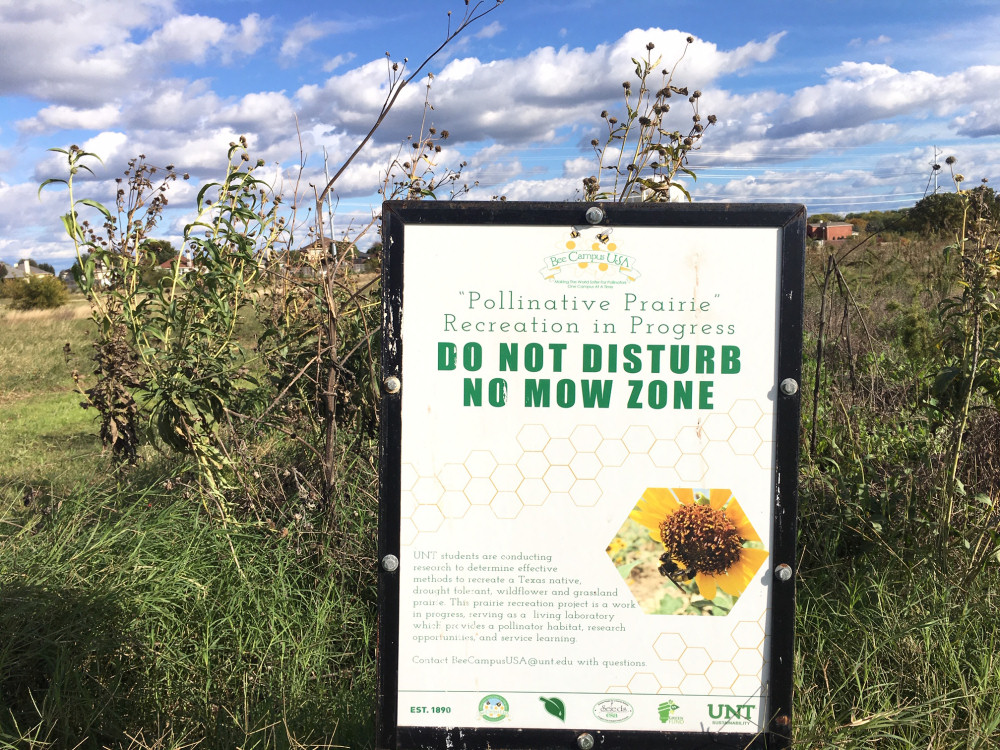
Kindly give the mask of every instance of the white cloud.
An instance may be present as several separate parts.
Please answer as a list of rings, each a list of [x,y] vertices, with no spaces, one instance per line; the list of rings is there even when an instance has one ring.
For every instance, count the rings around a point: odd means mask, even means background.
[[[313,42],[331,35],[345,31],[348,27],[344,24],[333,21],[317,21],[314,16],[298,21],[285,37],[280,50],[281,58],[286,62],[294,61],[306,47]]]
[[[353,52],[348,52],[350,53],[339,54],[324,63],[322,67],[323,72],[328,73],[351,62],[356,56]]]
[[[484,39],[493,38],[505,30],[503,25],[497,21],[493,21],[472,35],[475,39]]]
[[[127,3],[110,0],[77,0],[70,5],[52,0],[40,0],[20,6],[0,5],[0,46],[6,58],[18,64],[0,66],[0,94],[30,96],[55,104],[92,108],[148,88],[164,75],[164,68],[174,63],[201,63],[211,58],[229,59],[233,54],[252,54],[262,43],[264,25],[256,14],[245,17],[237,27],[212,17],[175,14],[173,0],[137,0]]]
[[[460,139],[470,141],[493,139],[510,143],[553,142],[566,127],[597,127],[599,110],[621,96],[621,84],[633,67],[630,57],[645,53],[646,42],[655,43],[654,56],[663,53],[664,65],[672,65],[685,50],[687,33],[655,28],[630,31],[613,44],[599,45],[592,49],[542,47],[520,57],[485,62],[473,56],[451,60],[435,77],[430,93],[435,124],[449,129]],[[386,96],[386,63],[381,59],[328,79],[323,85],[307,85],[295,92],[303,119],[310,121],[326,118],[336,111],[339,125],[351,133],[364,133],[372,124]],[[716,45],[696,39],[684,55],[678,76],[694,88],[705,88],[722,75],[741,71],[772,56],[783,34],[774,34],[764,42],[752,42],[730,51],[720,51]],[[391,119],[385,123],[383,137],[401,138],[408,134],[403,123],[418,120],[423,104],[423,88],[413,86],[401,96]]]
[[[791,195],[866,194],[901,189],[900,184],[921,183],[929,155],[910,153],[910,143],[941,143],[950,138],[1000,135],[1000,105],[993,100],[1000,85],[1000,66],[981,65],[939,74],[860,59],[830,67],[821,82],[796,89],[734,93],[738,77],[762,68],[772,74],[784,31],[728,49],[675,29],[635,29],[595,47],[547,46],[502,59],[468,56],[450,59],[435,75],[430,93],[431,110],[424,111],[425,78],[406,87],[379,132],[337,184],[336,196],[362,216],[352,199],[371,195],[406,135],[415,135],[421,121],[452,133],[438,159],[441,169],[467,159],[462,181],[479,180],[474,196],[563,200],[579,196],[582,178],[596,171],[589,140],[602,133],[601,110],[622,111],[622,81],[633,78],[632,57],[645,56],[649,41],[667,69],[680,59],[675,83],[703,91],[699,111],[719,117],[691,161],[702,172],[693,187],[697,198],[760,200]],[[172,162],[195,177],[172,195],[172,205],[184,205],[200,178],[217,177],[224,168],[227,145],[245,133],[254,157],[265,158],[286,191],[294,190],[300,147],[307,160],[300,185],[304,218],[312,185],[323,187],[322,147],[329,149],[331,172],[341,165],[374,122],[389,92],[386,58],[357,62],[353,51],[315,43],[346,30],[345,24],[308,18],[293,25],[279,46],[283,63],[310,57],[311,67],[279,91],[255,77],[252,91],[216,77],[217,65],[260,50],[274,22],[252,14],[232,23],[206,15],[178,15],[171,0],[137,0],[126,5],[112,0],[41,0],[0,9],[0,49],[24,62],[0,70],[0,93],[41,99],[40,110],[26,113],[17,125],[23,144],[37,135],[75,131],[71,138],[94,137],[81,145],[104,156],[108,167],[87,183],[99,200],[112,196],[108,175],[120,174],[128,158],[144,152],[153,164]],[[58,229],[58,214],[45,199],[22,214],[13,202],[0,207],[0,231],[21,232],[25,226]],[[894,159],[861,165],[856,154],[896,141],[907,142]],[[973,158],[963,157],[968,174],[983,174],[999,160],[985,141]],[[683,96],[672,99],[670,127],[689,128],[691,111]],[[34,184],[0,185],[0,199],[17,201],[37,188]],[[36,178],[60,176],[58,158],[46,155],[35,167]],[[883,36],[857,39],[857,56],[896,42]],[[20,144],[0,153],[7,165],[38,156]],[[496,21],[479,29],[474,36],[504,42],[506,29]],[[75,2],[73,29],[53,21],[67,1]],[[797,170],[799,161],[825,154],[822,170]],[[202,65],[207,77],[189,81],[178,76],[191,65]],[[723,172],[721,166],[754,171],[762,163],[772,168],[769,173]],[[178,214],[171,214],[167,231],[177,232]]]
[[[102,130],[118,124],[120,117],[119,107],[113,103],[94,108],[76,108],[63,105],[55,105],[43,108],[35,116],[15,123],[18,130],[27,133],[47,133],[59,130]]]
[[[227,34],[227,25],[219,19],[197,15],[183,15],[171,18],[161,27],[154,32],[144,44],[144,52],[158,58],[190,63],[203,63],[209,53]]]

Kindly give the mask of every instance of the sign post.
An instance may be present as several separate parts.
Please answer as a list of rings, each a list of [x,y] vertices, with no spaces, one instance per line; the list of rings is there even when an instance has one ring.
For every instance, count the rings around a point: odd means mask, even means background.
[[[383,207],[384,256],[377,748],[502,748],[787,747],[790,736],[795,526],[805,209],[797,205],[618,204],[461,202],[438,204],[392,201]]]

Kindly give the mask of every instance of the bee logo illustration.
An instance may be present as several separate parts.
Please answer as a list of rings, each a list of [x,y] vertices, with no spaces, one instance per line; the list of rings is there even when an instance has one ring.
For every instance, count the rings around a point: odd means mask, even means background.
[[[484,697],[479,703],[479,712],[481,717],[485,720],[491,722],[498,722],[507,718],[509,711],[509,705],[506,699],[499,695],[493,694]]]

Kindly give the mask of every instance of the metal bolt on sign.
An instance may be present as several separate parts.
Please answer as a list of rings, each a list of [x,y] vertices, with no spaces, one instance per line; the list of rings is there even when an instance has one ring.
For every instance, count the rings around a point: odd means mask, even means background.
[[[384,385],[388,393],[394,394],[400,391],[401,386],[401,382],[399,378],[395,376],[389,376],[384,380]]]
[[[796,394],[799,387],[797,381],[791,378],[785,378],[780,384],[780,388],[783,394],[790,396]]]
[[[577,744],[580,750],[592,750],[595,744],[594,737],[589,733],[581,733],[577,739]]]
[[[596,206],[589,207],[584,215],[588,223],[595,225],[601,222],[604,218],[604,213],[602,209]]]
[[[782,563],[776,567],[775,574],[778,579],[785,582],[789,581],[792,577],[793,573],[791,567],[787,564]]]
[[[388,554],[382,558],[381,564],[384,570],[391,573],[397,570],[399,566],[399,560],[394,554]]]

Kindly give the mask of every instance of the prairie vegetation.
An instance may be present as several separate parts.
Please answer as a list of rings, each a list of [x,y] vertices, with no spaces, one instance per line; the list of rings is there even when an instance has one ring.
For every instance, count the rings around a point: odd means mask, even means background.
[[[67,148],[68,232],[79,249],[79,275],[93,302],[28,314],[0,306],[0,657],[0,746],[14,748],[369,747],[373,737],[378,306],[378,278],[353,271],[353,248],[324,237],[323,194],[307,227],[258,176],[247,142],[232,143],[219,180],[203,188],[185,245],[197,272],[148,275],[141,261],[177,172],[134,159],[113,207],[75,196],[73,178],[93,157]],[[1000,371],[996,200],[982,188],[959,192],[953,224],[905,233],[883,221],[877,238],[807,250],[794,737],[800,748],[988,748],[1000,744],[1000,664],[997,660],[1000,561],[997,502],[1000,497]],[[695,176],[687,160],[714,117],[700,120],[700,99],[669,75],[661,87],[647,81],[656,66],[649,57],[635,61],[638,83],[625,88],[627,116],[603,115],[609,132],[585,195],[665,201],[677,175]],[[459,171],[441,170],[430,156],[445,133],[425,124],[410,144],[416,155],[393,163],[382,186],[386,196],[431,197],[442,189],[461,193]],[[686,96],[693,112],[682,129],[666,125],[665,99]],[[303,238],[325,249],[321,259],[293,255]],[[615,155],[630,149],[640,156],[626,164]]]

